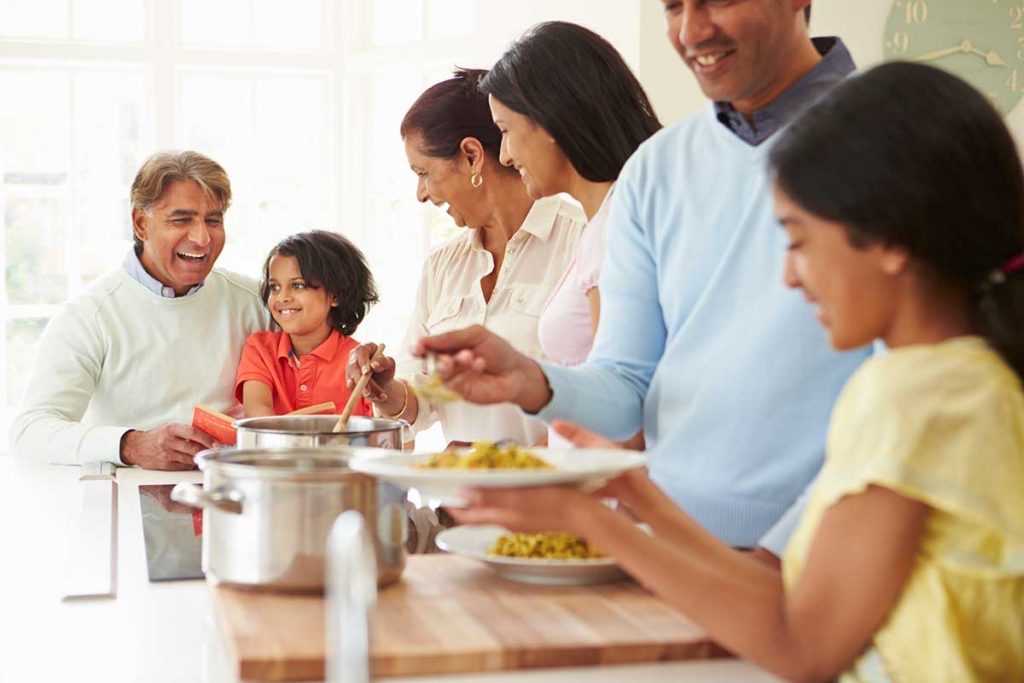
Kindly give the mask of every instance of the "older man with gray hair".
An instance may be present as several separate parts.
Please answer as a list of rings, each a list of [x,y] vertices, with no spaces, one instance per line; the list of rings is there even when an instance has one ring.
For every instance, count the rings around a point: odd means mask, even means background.
[[[155,153],[139,169],[131,188],[134,246],[120,268],[103,277],[76,301],[66,304],[49,323],[40,341],[22,412],[14,420],[11,432],[12,452],[56,463],[73,464],[101,461],[165,470],[192,469],[195,452],[215,444],[210,436],[188,424],[196,402],[224,411],[232,407],[235,370],[247,335],[269,327],[269,317],[258,296],[255,280],[213,268],[225,242],[224,214],[231,203],[231,184],[220,164],[193,151]]]

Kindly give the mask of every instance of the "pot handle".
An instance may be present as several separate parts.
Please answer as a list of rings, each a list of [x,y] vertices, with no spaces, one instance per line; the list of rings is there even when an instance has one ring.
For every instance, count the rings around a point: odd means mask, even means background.
[[[239,491],[226,486],[222,486],[208,493],[196,484],[182,482],[175,485],[171,492],[171,499],[182,504],[197,508],[204,509],[208,507],[213,507],[228,513],[241,514],[244,495]]]
[[[400,441],[399,450],[405,450],[405,444],[411,442],[415,443],[415,436],[410,423],[403,419],[399,419],[400,427]]]

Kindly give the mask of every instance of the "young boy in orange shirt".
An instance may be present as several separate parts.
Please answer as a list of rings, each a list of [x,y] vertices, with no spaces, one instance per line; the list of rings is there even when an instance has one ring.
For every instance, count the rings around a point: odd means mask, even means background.
[[[246,342],[236,376],[235,393],[247,417],[284,414],[331,400],[340,414],[350,395],[345,380],[345,366],[350,350],[359,344],[351,337],[371,305],[379,301],[375,283],[362,253],[347,238],[335,233],[317,230],[292,235],[274,246],[264,263],[260,286],[261,297],[281,331],[253,333]],[[372,415],[372,403],[360,397],[353,415]]]

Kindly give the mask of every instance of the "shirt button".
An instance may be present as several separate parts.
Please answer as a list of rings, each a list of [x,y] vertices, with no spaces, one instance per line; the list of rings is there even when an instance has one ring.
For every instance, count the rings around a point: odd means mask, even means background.
[[[307,389],[307,385],[305,384],[300,385],[300,391],[306,391]]]

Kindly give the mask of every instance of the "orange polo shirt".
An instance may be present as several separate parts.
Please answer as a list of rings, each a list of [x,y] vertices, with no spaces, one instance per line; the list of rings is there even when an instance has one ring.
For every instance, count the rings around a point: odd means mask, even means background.
[[[335,330],[324,342],[307,355],[297,359],[291,354],[292,348],[289,336],[282,332],[256,332],[249,336],[244,347],[236,376],[235,393],[237,400],[241,402],[243,382],[252,380],[261,382],[270,388],[273,396],[273,408],[276,414],[282,414],[332,400],[336,406],[335,414],[342,411],[351,393],[346,387],[345,366],[350,351],[359,344],[351,338],[343,336]],[[354,415],[372,415],[372,403],[361,397],[353,410]]]

